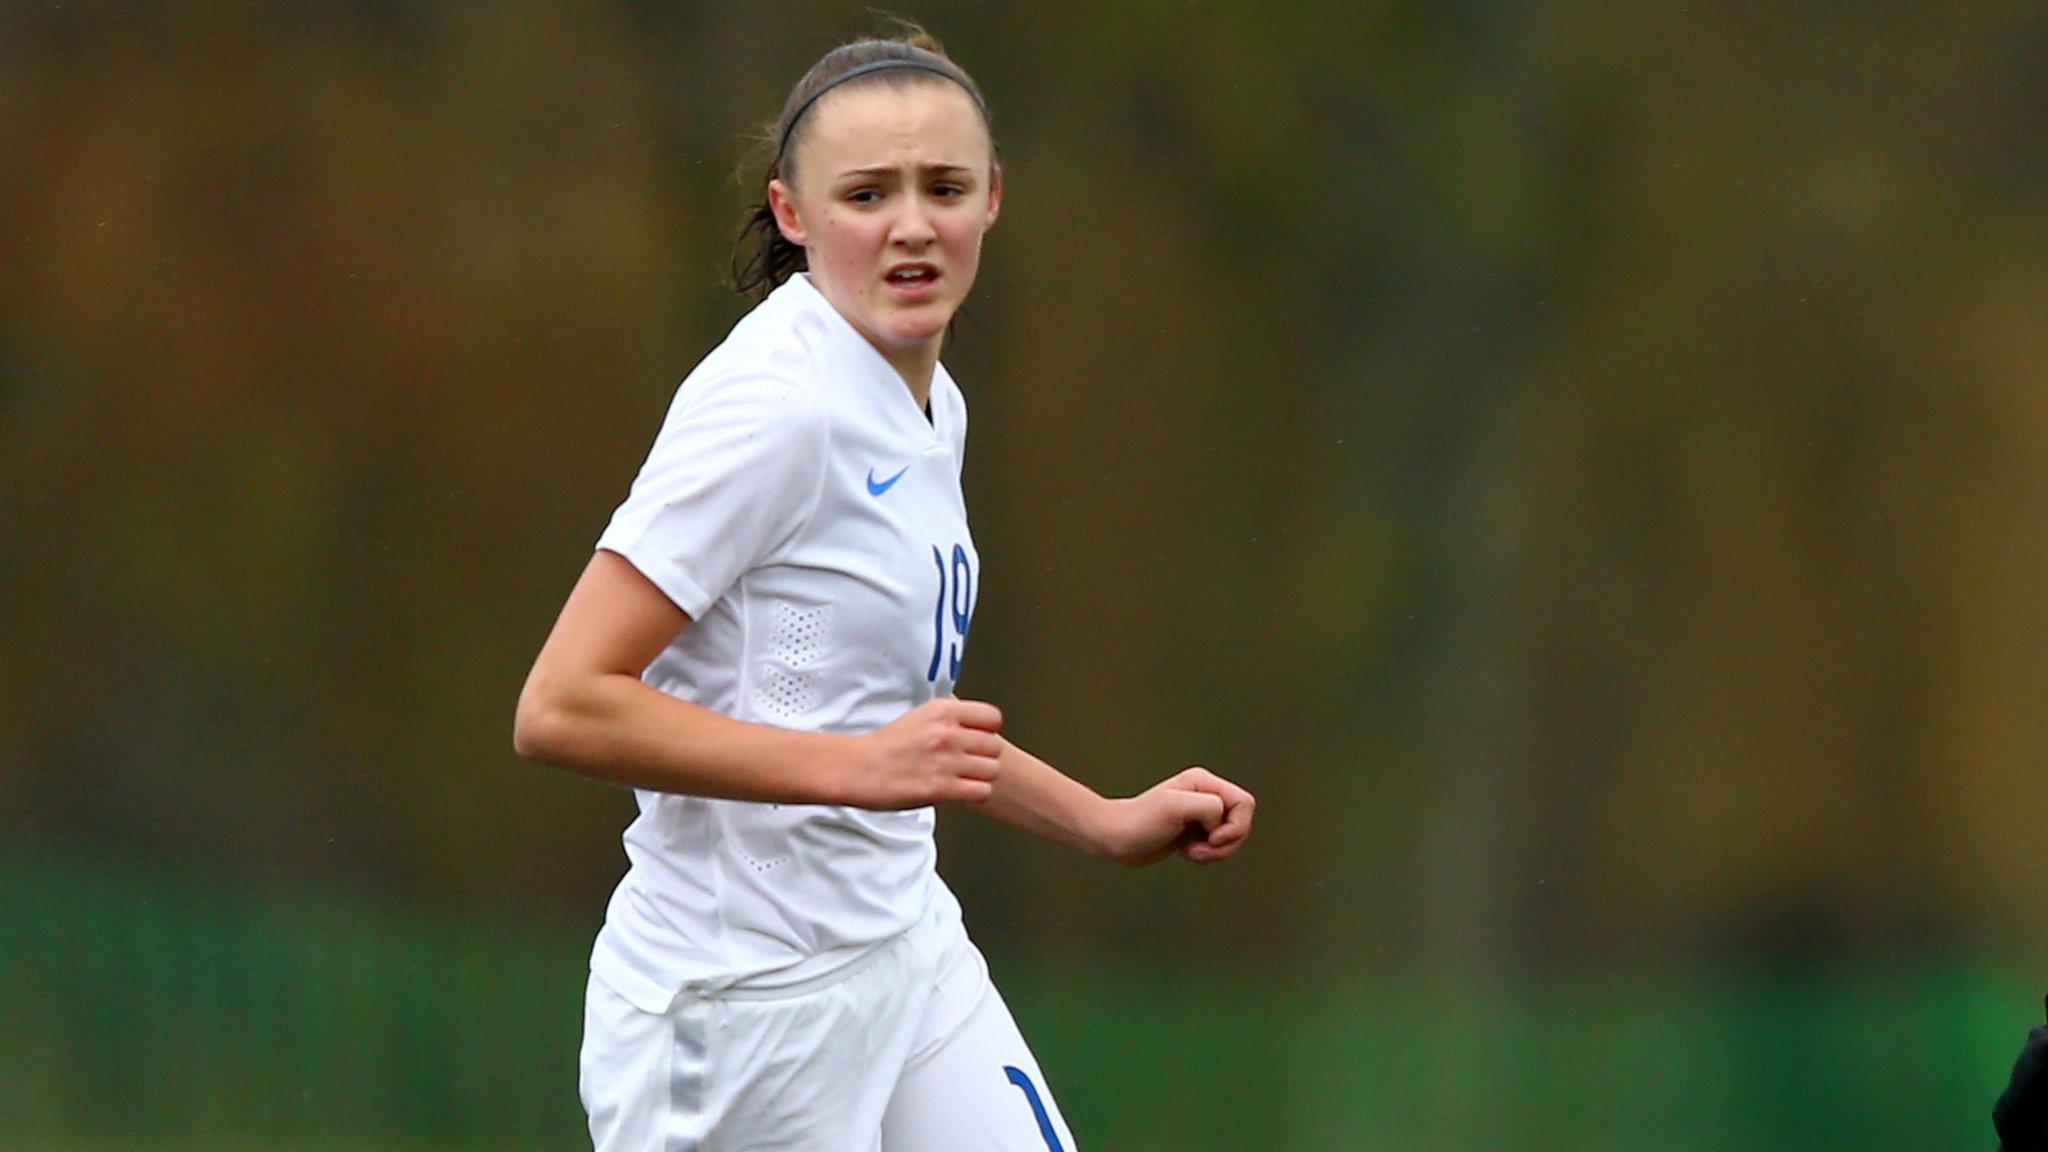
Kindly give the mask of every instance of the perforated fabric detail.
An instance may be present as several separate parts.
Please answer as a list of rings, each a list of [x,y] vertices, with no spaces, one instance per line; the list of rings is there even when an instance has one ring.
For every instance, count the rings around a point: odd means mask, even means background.
[[[822,660],[828,651],[832,609],[828,605],[800,611],[787,604],[778,604],[776,615],[774,653],[777,660],[794,671],[808,668]]]
[[[762,672],[757,685],[758,700],[763,709],[785,719],[793,719],[808,713],[818,705],[817,674],[812,672],[792,673],[771,667]]]
[[[768,660],[757,677],[756,700],[763,710],[779,719],[793,720],[808,714],[820,704],[819,675],[813,668],[824,661],[830,650],[831,606],[799,609],[787,604],[777,604]]]

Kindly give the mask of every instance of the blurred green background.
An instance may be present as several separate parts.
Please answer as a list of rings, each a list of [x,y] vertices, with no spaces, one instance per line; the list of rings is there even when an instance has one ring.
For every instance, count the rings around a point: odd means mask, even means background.
[[[959,811],[942,819],[942,861],[1085,1149],[1990,1149],[1987,1109],[2048,986],[2048,872],[2039,861],[2048,696],[2048,10],[2037,4],[1027,3],[912,7],[986,89],[1006,163],[1006,207],[948,359],[975,413],[966,484],[988,573],[964,692],[1001,702],[1016,739],[1106,791],[1131,791],[1188,762],[1210,763],[1260,794],[1258,835],[1226,868],[1111,870]],[[743,310],[721,283],[750,139],[812,59],[875,21],[849,4],[192,3],[0,5],[0,1148],[68,1152],[424,1152],[585,1147],[574,1077],[585,954],[622,861],[628,795],[516,760],[508,732],[520,679],[686,371]]]

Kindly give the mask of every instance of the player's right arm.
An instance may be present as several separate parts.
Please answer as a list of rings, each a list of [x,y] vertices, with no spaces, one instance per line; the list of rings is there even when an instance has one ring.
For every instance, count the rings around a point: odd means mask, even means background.
[[[733,719],[643,684],[639,675],[690,623],[690,618],[624,557],[602,549],[595,553],[567,600],[521,691],[514,726],[514,746],[521,756],[607,781],[650,790],[743,800],[899,809],[952,801],[979,802],[989,797],[1001,751],[1000,716],[991,704],[953,699],[933,700],[873,733],[857,736],[792,731]]]

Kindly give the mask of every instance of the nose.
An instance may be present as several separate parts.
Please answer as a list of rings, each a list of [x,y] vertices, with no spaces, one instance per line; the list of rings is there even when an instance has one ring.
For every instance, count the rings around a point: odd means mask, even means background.
[[[927,206],[918,197],[905,198],[903,211],[899,213],[894,223],[891,239],[898,245],[913,248],[920,248],[932,242],[937,235]]]

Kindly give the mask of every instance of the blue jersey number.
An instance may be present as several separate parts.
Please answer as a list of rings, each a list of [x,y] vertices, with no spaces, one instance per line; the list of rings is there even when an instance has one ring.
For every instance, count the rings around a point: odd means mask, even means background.
[[[969,557],[964,547],[957,544],[952,547],[950,558],[935,544],[932,549],[938,579],[934,615],[934,645],[927,680],[937,683],[943,664],[949,680],[957,680],[974,601],[974,575]]]

